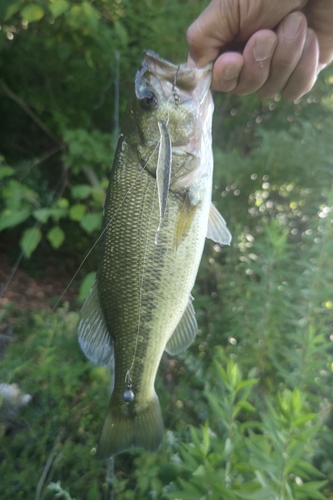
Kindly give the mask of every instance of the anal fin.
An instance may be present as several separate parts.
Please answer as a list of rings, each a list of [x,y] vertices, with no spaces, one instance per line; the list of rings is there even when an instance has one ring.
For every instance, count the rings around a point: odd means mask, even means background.
[[[181,352],[187,348],[194,340],[196,336],[198,328],[197,323],[195,316],[195,312],[192,303],[192,297],[190,296],[188,304],[177,326],[166,345],[165,349],[170,355],[175,355]]]
[[[107,327],[104,318],[99,302],[97,287],[96,281],[90,290],[89,294],[84,303],[80,314],[80,318],[78,328],[78,337],[81,348],[90,361],[98,365],[107,366],[111,364],[113,357],[113,343]]]
[[[224,245],[230,245],[232,237],[230,232],[227,227],[225,220],[216,208],[212,202],[211,204],[210,211],[209,215],[207,233],[207,238],[211,239],[217,243]]]

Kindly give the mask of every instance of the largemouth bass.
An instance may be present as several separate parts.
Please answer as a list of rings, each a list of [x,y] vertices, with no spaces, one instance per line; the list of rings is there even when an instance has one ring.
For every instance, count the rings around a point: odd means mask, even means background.
[[[211,127],[213,104],[210,89],[212,65],[199,69],[190,69],[185,65],[177,66],[161,58],[151,51],[146,51],[140,69],[136,74],[133,93],[129,102],[113,165],[104,209],[100,261],[95,283],[82,309],[79,327],[80,346],[91,361],[104,366],[114,362],[114,385],[96,456],[103,458],[122,452],[133,446],[156,452],[163,438],[163,421],[159,401],[154,388],[156,373],[164,350],[173,355],[185,350],[193,341],[198,331],[191,294],[201,258],[206,236],[221,244],[230,244],[231,237],[224,220],[211,202],[213,163],[211,143]]]

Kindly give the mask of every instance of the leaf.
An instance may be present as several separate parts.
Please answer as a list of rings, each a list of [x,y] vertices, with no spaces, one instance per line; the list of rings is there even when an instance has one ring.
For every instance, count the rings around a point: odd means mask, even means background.
[[[86,275],[82,282],[80,286],[79,296],[78,298],[83,301],[87,297],[90,290],[96,278],[96,272],[90,272],[90,273]]]
[[[98,28],[98,14],[96,9],[88,2],[83,2],[79,5],[73,5],[66,16],[68,21],[72,28],[77,29],[84,29],[85,34],[89,33],[90,35],[95,34]]]
[[[243,410],[251,412],[255,411],[255,409],[248,401],[240,400],[235,404],[235,408],[238,410],[242,409]],[[238,411],[237,412],[238,414]]]
[[[100,496],[99,493],[99,489],[97,480],[95,480],[91,483],[93,484],[90,484],[87,496],[87,500],[95,500]]]
[[[311,482],[307,482],[300,486],[299,485],[295,485],[295,490],[307,495],[308,498],[320,500],[327,500],[327,497],[320,493],[319,489],[323,488],[327,483],[327,481],[309,481]]]
[[[205,457],[207,456],[210,446],[210,431],[207,421],[205,425],[203,428],[203,452]]]
[[[227,425],[229,425],[227,423],[228,417],[224,409],[221,405],[221,401],[213,394],[211,393],[207,393],[206,396],[212,409],[214,413],[217,417],[219,419]]]
[[[234,362],[229,361],[227,367],[228,378],[231,385],[234,391],[236,391],[239,384],[241,382],[242,376],[241,372],[237,363],[232,363]]]
[[[251,493],[247,493],[237,492],[238,497],[245,500],[272,500],[277,498],[276,493],[276,492],[272,487],[268,485],[263,485],[265,486],[261,486],[258,490]]]
[[[114,21],[114,27],[117,38],[124,47],[128,44],[128,34],[126,29],[124,25],[118,20]]]
[[[97,11],[94,6],[92,6],[90,2],[84,1],[81,5],[82,13],[86,18],[88,21],[91,29],[93,30],[97,29],[98,25],[98,15]]]
[[[84,184],[80,185],[76,185],[72,190],[72,195],[74,198],[85,199],[91,194],[93,188],[89,185],[87,184]]]
[[[61,15],[65,12],[70,8],[70,3],[66,0],[56,0],[48,6],[49,9],[54,19],[55,19]]]
[[[315,421],[317,420],[318,416],[316,413],[310,413],[301,416],[292,421],[292,425],[295,427],[302,425],[303,425],[307,422],[312,420]]]
[[[5,209],[1,214],[0,212],[0,231],[7,228],[16,226],[25,220],[30,216],[30,210],[13,211],[9,209]]]
[[[50,243],[52,247],[56,249],[60,247],[63,242],[65,238],[65,235],[62,229],[58,226],[54,226],[47,234],[47,238]]]
[[[198,435],[198,431],[195,427],[191,426],[190,429],[190,430],[192,441],[198,449],[199,447],[200,449],[200,440]]]
[[[206,473],[206,469],[205,469],[204,465],[201,464],[193,473],[193,476],[202,477],[204,477]]]
[[[57,206],[60,208],[64,209],[69,207],[69,202],[67,198],[59,198],[57,201]]]
[[[236,390],[237,392],[242,389],[246,387],[246,388],[251,387],[256,384],[258,383],[259,379],[249,379],[245,380],[242,380],[237,386]]]
[[[70,207],[69,214],[70,219],[74,220],[75,221],[80,221],[83,217],[87,207],[83,204],[76,204]]]
[[[10,5],[6,6],[5,4],[4,8],[5,16],[4,15],[5,20],[8,20],[15,14],[19,11],[21,4],[21,2],[20,1]],[[1,5],[0,10],[0,15],[2,15],[3,8]],[[7,0],[7,4],[10,4],[10,0]]]
[[[212,496],[212,498],[224,500],[239,500],[238,491],[235,493],[232,491],[226,486],[221,482],[217,481],[213,486],[213,488],[215,495],[216,496]],[[243,486],[244,490],[245,486]],[[215,494],[218,493],[218,495]]]
[[[229,457],[232,452],[234,448],[233,445],[232,440],[228,437],[225,442],[224,453],[225,456],[228,457]]]
[[[293,406],[293,412],[295,413],[299,413],[302,407],[302,400],[300,392],[296,387],[293,391],[293,396],[292,400]]]
[[[316,476],[327,477],[321,471],[316,468],[310,463],[303,460],[299,460],[297,464],[297,467],[303,472],[310,476]]]
[[[46,223],[49,217],[52,215],[53,211],[52,209],[44,208],[40,209],[34,210],[32,214],[36,220],[40,221],[38,222]]]
[[[100,229],[101,223],[101,213],[90,213],[85,215],[84,215],[80,221],[81,226],[86,232],[90,234],[91,233],[95,230]]]
[[[5,165],[1,165],[0,172],[0,180],[5,177],[13,175],[15,171],[14,170],[12,167]]]
[[[181,498],[184,499],[191,498],[186,495],[191,494],[192,496],[192,500],[195,498],[201,498],[201,493],[195,486],[179,477],[179,481],[183,489],[181,494]]]
[[[37,247],[42,238],[42,234],[39,228],[29,228],[24,231],[22,236],[20,240],[20,246],[26,258],[30,258],[30,257],[33,252]]]
[[[68,213],[68,210],[64,208],[53,208],[51,211],[51,215],[55,222],[57,222],[61,219],[60,218],[66,217]]]
[[[44,15],[44,9],[38,5],[34,4],[33,5],[29,5],[25,7],[20,11],[21,17],[29,23],[39,21]]]

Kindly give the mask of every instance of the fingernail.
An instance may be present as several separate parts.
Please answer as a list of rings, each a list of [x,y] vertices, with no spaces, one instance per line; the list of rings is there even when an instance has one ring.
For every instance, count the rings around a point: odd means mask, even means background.
[[[292,40],[296,38],[300,30],[302,20],[303,16],[300,13],[296,12],[291,14],[286,17],[283,23],[282,29],[284,38],[288,40]]]
[[[187,61],[187,65],[189,69],[195,69],[197,67],[196,64],[189,54],[188,57]]]
[[[229,65],[231,66],[227,66],[225,70],[223,75],[223,79],[227,81],[232,80],[238,77],[241,70],[241,68],[237,65]]]
[[[267,37],[263,38],[258,38],[255,42],[253,49],[253,55],[256,61],[260,62],[270,58],[273,53],[276,43],[276,42],[275,38]]]

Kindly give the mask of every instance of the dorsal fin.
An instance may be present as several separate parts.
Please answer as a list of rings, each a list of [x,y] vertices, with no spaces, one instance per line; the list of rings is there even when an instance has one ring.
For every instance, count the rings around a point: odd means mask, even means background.
[[[81,348],[90,361],[98,365],[107,366],[111,364],[113,357],[113,343],[107,327],[104,318],[99,302],[97,287],[96,281],[90,290],[89,294],[84,303],[80,314],[80,318],[78,328],[78,337]]]
[[[192,303],[192,298],[190,295],[188,304],[177,326],[166,345],[165,349],[169,354],[174,355],[178,354],[187,348],[194,340],[198,330],[197,323],[195,316],[195,312]]]
[[[217,243],[224,245],[230,245],[232,237],[230,232],[227,227],[225,220],[216,208],[212,202],[211,204],[210,211],[209,215],[207,233],[207,238],[211,239]]]

